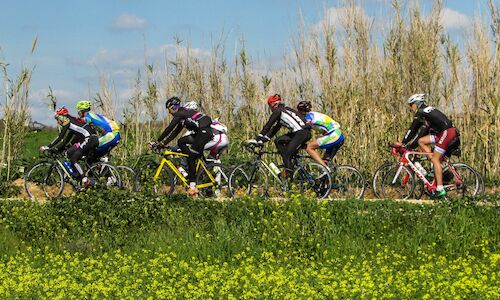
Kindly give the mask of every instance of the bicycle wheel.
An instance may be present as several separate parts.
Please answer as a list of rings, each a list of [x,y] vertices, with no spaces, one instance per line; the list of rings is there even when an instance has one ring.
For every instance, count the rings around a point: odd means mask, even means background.
[[[158,162],[151,160],[142,164],[140,168],[137,169],[134,182],[134,191],[148,192],[161,195],[168,195],[173,193],[176,185],[175,177],[169,169],[165,165],[162,169],[159,176],[155,182],[154,177],[156,173],[159,166]]]
[[[133,169],[127,166],[123,165],[118,165],[120,166],[115,166],[116,169],[120,175],[121,183],[121,188],[129,191],[133,191],[134,189],[134,185],[136,174]]]
[[[365,187],[366,182],[363,176],[360,171],[353,167],[345,165],[346,166],[339,166],[332,168],[332,174],[331,172],[332,182],[332,188],[330,192],[330,197],[337,199],[349,199],[347,198],[359,199],[363,198]]]
[[[63,191],[65,182],[63,173],[55,163],[47,162],[40,162],[42,163],[35,164],[27,173],[25,177],[25,189],[31,200],[38,198],[46,197],[51,198],[60,196]]]
[[[229,177],[229,191],[232,198],[240,197],[248,195],[255,194],[259,196],[266,196],[268,187],[268,180],[267,173],[258,165],[254,163],[247,162],[239,165],[233,169]]]
[[[111,188],[115,187],[120,189],[122,185],[120,175],[115,167],[107,163],[98,162],[91,165],[85,174],[85,176],[90,177],[94,180],[94,188],[104,189],[105,188]]]
[[[212,178],[215,179],[214,185],[203,188],[199,188],[199,195],[204,197],[230,198],[229,185],[229,173],[226,167],[219,163],[211,163],[206,166],[211,173]],[[197,185],[211,183],[212,180],[202,167],[198,172],[196,181]]]
[[[380,187],[382,183],[382,180],[384,176],[384,173],[391,167],[395,165],[395,163],[393,162],[384,162],[375,172],[372,181],[372,189],[375,197],[378,198],[382,198],[382,195],[380,191]]]
[[[331,191],[332,182],[330,174],[327,168],[320,164],[316,163],[308,163],[303,166],[296,169],[293,174],[292,178],[292,182],[297,185],[301,193],[309,191],[314,193],[316,197],[323,198],[327,197]]]
[[[480,175],[473,168],[468,165],[464,163],[453,163],[452,166],[456,173],[448,182],[444,182],[447,192],[448,197],[463,197],[467,196],[472,197],[480,195],[481,191],[481,184],[482,180]]]
[[[389,199],[408,199],[413,193],[415,185],[415,178],[412,172],[405,166],[395,165],[386,171],[384,175],[382,180],[381,191],[383,197]]]

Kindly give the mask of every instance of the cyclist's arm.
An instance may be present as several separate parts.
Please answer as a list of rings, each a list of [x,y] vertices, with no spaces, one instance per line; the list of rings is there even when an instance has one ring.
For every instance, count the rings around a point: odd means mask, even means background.
[[[406,146],[407,149],[416,149],[418,146],[418,141],[420,138],[429,134],[429,127],[425,125],[424,125],[420,127],[418,134],[415,135],[414,138],[409,141]]]
[[[417,112],[413,121],[410,127],[404,138],[402,143],[406,146],[410,142],[414,139],[416,135],[419,128],[421,127],[422,123],[420,113]]]
[[[160,142],[167,138],[163,143],[167,144],[172,140],[179,134],[182,129],[182,127],[180,123],[182,119],[181,117],[176,116],[165,129],[158,139],[158,142]]]
[[[47,146],[50,148],[52,148],[60,142],[65,136],[70,126],[70,121],[68,120],[67,124],[65,124],[61,127],[61,131],[60,131],[58,136]],[[71,134],[68,134],[68,136],[71,136]]]
[[[278,122],[279,122],[281,111],[277,109],[275,109],[268,121],[264,126],[262,130],[259,134],[257,138],[257,140],[265,141],[265,142],[269,141],[274,134],[278,131],[280,127]],[[276,123],[276,125],[273,129],[273,124],[274,126]],[[278,127],[277,130],[274,128]]]

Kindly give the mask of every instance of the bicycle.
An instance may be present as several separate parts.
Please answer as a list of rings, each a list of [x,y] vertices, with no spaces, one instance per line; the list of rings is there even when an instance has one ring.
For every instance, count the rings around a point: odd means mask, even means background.
[[[254,159],[243,163],[234,168],[229,178],[229,187],[232,198],[246,195],[250,195],[255,193],[259,196],[266,197],[281,197],[290,189],[288,179],[282,177],[279,169],[275,164],[264,159],[263,156],[269,154],[276,154],[276,152],[271,152],[263,150],[263,145],[246,143],[243,147],[254,155]],[[295,168],[291,175],[291,182],[297,185],[301,192],[311,191],[321,198],[327,197],[331,188],[331,178],[329,172],[324,166],[312,162],[304,164],[299,160],[305,156],[295,155],[292,159]]]
[[[189,188],[188,175],[186,171],[187,166],[184,162],[188,155],[181,152],[176,147],[160,146],[149,143],[154,156],[152,157],[144,157],[141,159],[146,161],[141,168],[136,171],[135,186],[135,191],[139,191],[145,187],[151,186],[153,193],[164,195],[170,195],[177,191],[176,187],[179,184],[185,188]],[[200,196],[205,197],[215,196],[220,197],[229,197],[228,186],[228,173],[226,168],[220,163],[206,159],[203,155],[196,163],[196,173],[197,171],[196,181]],[[159,162],[153,159],[156,155],[161,157]]]
[[[425,152],[409,150],[401,146],[390,145],[392,151],[394,155],[400,157],[399,163],[387,169],[382,180],[381,190],[383,198],[408,199],[413,194],[418,183],[417,178],[421,181],[420,188],[428,195],[432,197],[436,190],[436,183],[435,178],[431,179],[426,177],[423,171],[428,172],[422,167],[423,172],[414,164],[418,161],[415,157],[432,154],[432,152]],[[444,187],[449,196],[453,197],[455,194],[463,196],[478,196],[481,192],[482,176],[474,169],[470,166],[464,163],[452,163],[446,154],[443,158],[444,169],[443,167],[443,179]],[[453,154],[457,153],[458,149],[449,152]],[[428,160],[424,157],[419,160]]]
[[[41,156],[44,160],[37,163],[30,168],[25,177],[25,189],[28,195],[32,200],[41,194],[49,198],[54,198],[60,196],[63,192],[65,188],[65,184],[69,183],[77,193],[85,190],[78,180],[74,179],[72,175],[64,163],[67,162],[63,153],[59,152],[46,151]],[[92,188],[96,189],[114,187],[112,186],[121,187],[121,182],[120,175],[113,165],[102,162],[97,162],[90,165],[83,158],[81,164],[85,171],[84,174],[87,177],[92,178],[94,182]]]
[[[331,159],[328,163],[331,173],[332,186],[329,197],[336,199],[347,199],[351,198],[356,199],[361,199],[363,198],[366,185],[366,181],[364,177],[360,171],[353,166],[347,165],[336,165]]]

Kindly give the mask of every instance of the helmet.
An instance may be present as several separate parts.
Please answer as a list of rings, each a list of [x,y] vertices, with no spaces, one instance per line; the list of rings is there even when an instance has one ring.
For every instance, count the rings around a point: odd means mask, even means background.
[[[311,102],[306,100],[303,100],[299,102],[297,106],[297,110],[305,112],[310,112],[312,107]]]
[[[200,109],[199,106],[196,101],[192,101],[185,103],[183,106],[184,108],[198,111]]]
[[[408,99],[407,103],[410,105],[414,104],[414,103],[418,105],[416,106],[419,106],[424,103],[427,98],[426,94],[414,94]]]
[[[92,106],[91,102],[86,100],[81,100],[83,101],[79,101],[76,105],[76,109],[79,111],[84,110],[89,110],[93,107]]]
[[[56,120],[59,116],[65,116],[69,114],[69,113],[68,109],[64,106],[59,108],[55,111],[55,116]]]
[[[179,98],[175,96],[166,101],[165,105],[167,109],[175,108],[179,106],[180,106],[181,102]]]
[[[267,100],[268,105],[273,108],[279,104],[282,100],[281,96],[279,94],[275,94],[273,95],[268,97]]]

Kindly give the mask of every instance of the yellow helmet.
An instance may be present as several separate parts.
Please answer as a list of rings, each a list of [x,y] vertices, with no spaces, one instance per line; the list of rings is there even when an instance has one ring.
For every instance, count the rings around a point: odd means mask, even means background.
[[[89,110],[93,107],[92,106],[91,102],[86,100],[81,100],[83,101],[79,101],[76,105],[76,109],[79,111],[84,110]]]

